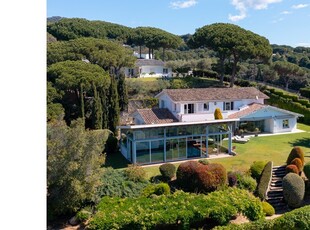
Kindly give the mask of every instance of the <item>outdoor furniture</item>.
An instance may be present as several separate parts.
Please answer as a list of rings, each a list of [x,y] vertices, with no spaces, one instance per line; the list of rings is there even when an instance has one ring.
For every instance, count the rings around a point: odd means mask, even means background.
[[[241,137],[236,135],[236,136],[233,137],[232,140],[234,143],[247,143],[250,139],[250,137]]]

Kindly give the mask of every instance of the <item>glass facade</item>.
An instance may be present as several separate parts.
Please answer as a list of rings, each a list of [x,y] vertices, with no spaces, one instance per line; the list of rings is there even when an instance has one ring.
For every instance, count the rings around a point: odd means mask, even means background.
[[[223,148],[222,139],[228,137],[229,146],[231,146],[231,131],[232,123],[222,123],[218,124],[183,125],[153,128],[138,128],[127,130],[122,130],[120,145],[127,151],[126,153],[127,159],[133,163],[142,164],[146,164],[166,162],[180,160],[195,158],[206,157],[212,154],[219,153],[224,151],[229,153],[230,152],[229,148]]]

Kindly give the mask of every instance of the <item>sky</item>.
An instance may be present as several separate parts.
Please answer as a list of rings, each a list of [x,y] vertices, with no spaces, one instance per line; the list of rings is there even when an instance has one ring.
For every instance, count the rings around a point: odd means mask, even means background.
[[[269,40],[271,44],[288,45],[293,47],[300,46],[305,46],[310,47],[310,0],[47,0],[47,17],[58,16],[70,18],[84,18],[90,20],[98,20],[111,22],[131,27],[146,26],[156,27],[177,35],[193,34],[197,28],[214,23],[220,22],[225,23],[232,23],[265,37]]]

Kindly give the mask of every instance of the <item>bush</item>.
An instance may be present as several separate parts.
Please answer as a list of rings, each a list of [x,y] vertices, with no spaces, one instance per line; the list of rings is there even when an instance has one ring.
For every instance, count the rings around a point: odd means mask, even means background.
[[[228,185],[231,187],[233,187],[237,185],[237,177],[235,173],[231,172],[229,172],[227,176],[228,180]]]
[[[196,175],[196,170],[201,164],[196,161],[188,161],[180,164],[177,170],[176,174],[177,178],[177,182],[180,187],[185,191],[194,191],[197,184],[195,173]]]
[[[112,154],[117,152],[118,150],[118,141],[116,137],[112,134],[110,134],[106,142],[105,147],[105,152],[108,154]]]
[[[304,173],[308,179],[309,181],[310,179],[310,161],[305,164],[303,169]]]
[[[200,159],[198,162],[204,165],[208,165],[210,163],[209,160],[205,159]]]
[[[198,191],[206,193],[213,191],[226,184],[227,179],[227,175],[226,170],[221,164],[213,163],[212,164],[204,165],[201,164],[196,170],[197,182]]]
[[[302,203],[304,197],[305,191],[305,184],[302,178],[296,174],[292,173],[288,173],[283,179],[283,195],[285,200],[289,206],[289,207],[296,208],[300,207]]]
[[[298,170],[298,173],[302,172],[303,166],[303,164],[301,160],[299,159],[301,158],[294,158],[291,162],[290,164],[292,164],[296,166]]]
[[[144,169],[140,166],[136,165],[130,165],[129,167],[124,170],[125,174],[129,180],[136,182],[141,182],[145,180],[146,178],[146,173]]]
[[[80,222],[84,222],[90,218],[92,214],[91,210],[85,208],[81,210],[76,214],[76,215],[77,220]]]
[[[298,158],[302,161],[302,165],[304,165],[304,153],[302,149],[298,146],[295,146],[291,151],[288,157],[286,162],[288,163],[286,164],[290,164],[291,163],[293,159]]]
[[[144,188],[143,193],[142,191],[142,196],[149,197],[151,197],[153,195],[166,195],[170,194],[170,188],[168,184],[164,183],[161,183],[157,184],[151,184]]]
[[[165,163],[167,164],[162,164],[159,168],[160,172],[164,179],[170,180],[174,177],[176,173],[176,169],[175,165],[170,163]]]
[[[262,202],[263,212],[264,212],[266,216],[271,216],[275,214],[275,210],[272,205],[265,201]]]
[[[263,170],[266,164],[266,162],[264,161],[254,161],[250,167],[250,169],[251,177],[253,177],[258,183],[261,176]]]
[[[250,176],[244,174],[238,173],[237,176],[237,187],[241,189],[245,189],[251,192],[254,192],[257,186],[257,183],[255,179]]]
[[[270,179],[272,175],[272,163],[270,160],[265,166],[263,172],[262,172],[260,180],[257,187],[257,195],[263,200],[265,199],[266,193],[269,185]]]
[[[299,174],[299,171],[296,165],[292,164],[288,165],[286,167],[286,174],[291,173]]]

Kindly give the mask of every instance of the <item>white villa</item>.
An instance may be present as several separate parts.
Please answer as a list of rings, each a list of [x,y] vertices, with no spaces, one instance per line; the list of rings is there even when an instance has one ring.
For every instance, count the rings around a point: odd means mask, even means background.
[[[173,161],[194,158],[207,157],[211,154],[222,152],[232,154],[232,138],[234,134],[242,129],[246,133],[262,132],[267,133],[273,133],[290,132],[296,129],[297,123],[297,118],[302,115],[268,105],[264,104],[265,100],[269,97],[253,87],[245,87],[243,88],[207,88],[185,89],[165,89],[155,97],[159,99],[159,108],[147,109],[139,109],[133,113],[135,125],[120,126],[121,134],[120,148],[123,155],[132,163],[147,164]],[[223,120],[214,120],[214,112],[216,108],[220,109],[223,116]],[[223,142],[224,137],[228,139],[228,142]]]
[[[160,60],[150,59],[137,59],[134,68],[130,68],[126,67],[124,68],[124,72],[126,77],[137,77],[141,78],[148,77],[172,77],[172,69],[167,67],[166,67],[164,62]]]

